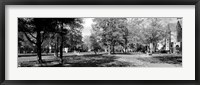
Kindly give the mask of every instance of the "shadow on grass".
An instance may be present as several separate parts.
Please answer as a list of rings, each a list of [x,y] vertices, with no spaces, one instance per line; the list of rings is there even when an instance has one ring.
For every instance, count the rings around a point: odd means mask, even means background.
[[[165,63],[172,64],[182,64],[182,56],[160,56],[162,57],[158,56],[154,56],[156,57],[152,57],[158,59],[163,62]]]
[[[61,62],[57,59],[51,60],[53,59],[49,60],[51,59],[45,59],[47,60],[43,60],[42,64],[38,64],[40,63],[37,61],[26,61],[18,63],[18,67],[51,67],[58,66],[61,64],[58,62]]]
[[[175,64],[182,64],[182,56],[180,55],[169,55],[161,56],[157,55],[155,56],[143,58],[138,58],[138,60],[140,60],[152,63],[162,63]]]
[[[32,53],[28,54],[18,54],[18,57],[26,57],[37,56],[37,54],[36,53],[30,54]],[[42,56],[53,56],[55,55],[51,53],[45,54],[47,53],[42,53]]]
[[[107,56],[100,54],[96,54],[98,55],[92,54],[88,55],[82,55],[76,56],[70,57],[72,56],[68,57],[65,57],[65,61],[64,64],[68,64],[68,66],[73,67],[100,67],[105,66],[106,62],[107,63],[115,62],[116,57],[115,56],[111,56],[105,55]]]
[[[116,53],[112,53],[112,55],[137,55],[144,54],[146,53],[140,52],[125,52],[127,53],[119,52],[114,52]]]
[[[125,62],[117,61],[117,57],[109,55],[98,54],[94,55],[96,54],[87,54],[83,55],[68,55],[63,57],[64,61],[61,65],[59,60],[43,60],[45,61],[41,64],[37,64],[39,63],[36,61],[28,61],[19,63],[19,67],[124,67],[129,66],[129,63]]]

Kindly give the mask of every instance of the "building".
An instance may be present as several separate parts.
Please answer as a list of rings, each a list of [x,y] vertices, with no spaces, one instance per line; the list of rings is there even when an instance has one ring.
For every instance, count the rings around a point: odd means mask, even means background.
[[[179,18],[178,17],[177,22],[176,24],[169,24],[168,26],[169,32],[168,32],[170,36],[166,39],[166,45],[165,50],[169,51],[171,53],[182,53],[182,18]],[[173,26],[174,25],[176,26]]]

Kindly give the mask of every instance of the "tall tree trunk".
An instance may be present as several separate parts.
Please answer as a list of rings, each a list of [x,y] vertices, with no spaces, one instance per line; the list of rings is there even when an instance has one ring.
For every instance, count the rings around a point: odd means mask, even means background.
[[[37,54],[39,63],[42,63],[41,48],[41,36],[39,28],[37,31],[37,44],[36,42],[37,48]]]
[[[62,33],[63,29],[63,25],[62,23],[61,30],[61,37],[60,42],[61,40],[60,44],[61,42],[60,49],[60,55],[62,65],[63,63],[63,31]]]
[[[58,57],[58,43],[59,41],[57,36],[55,47],[55,56]]]
[[[63,36],[61,36],[61,42],[60,49],[60,53],[61,63],[63,63]]]

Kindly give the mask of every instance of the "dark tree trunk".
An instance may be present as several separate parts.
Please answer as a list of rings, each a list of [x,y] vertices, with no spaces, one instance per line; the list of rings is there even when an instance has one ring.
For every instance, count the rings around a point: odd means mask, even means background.
[[[125,37],[125,47],[124,45],[125,50],[124,53],[127,53],[127,45],[128,41]]]
[[[60,42],[61,40],[60,44],[61,42],[60,47],[60,55],[62,65],[63,63],[63,31],[62,33],[63,29],[63,25],[62,23],[61,30],[61,35],[60,33],[61,37]]]
[[[115,44],[113,44],[112,49],[114,55],[115,53],[115,47],[114,49]]]
[[[57,36],[55,47],[55,56],[58,57],[58,43],[59,41]]]
[[[63,36],[61,36],[61,42],[60,49],[60,53],[61,63],[63,63]]]
[[[157,45],[156,41],[153,45],[154,49],[154,52],[157,52]]]
[[[41,36],[39,28],[37,31],[37,44],[36,42],[37,48],[37,54],[39,63],[42,63],[41,48]]]

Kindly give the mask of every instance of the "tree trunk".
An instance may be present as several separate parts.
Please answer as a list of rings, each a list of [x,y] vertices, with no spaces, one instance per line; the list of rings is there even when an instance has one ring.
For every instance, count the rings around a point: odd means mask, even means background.
[[[39,63],[42,63],[41,48],[41,36],[39,28],[37,31],[37,44],[36,42],[37,48],[37,54]]]
[[[96,50],[95,52],[94,50],[95,56],[97,54]]]
[[[157,43],[155,42],[154,44],[153,42],[154,52],[158,51],[157,50]]]
[[[114,43],[112,47],[113,54],[115,54]]]
[[[63,38],[61,38],[61,42],[60,49],[60,53],[61,63],[63,63]]]
[[[42,61],[41,50],[41,44],[38,44],[37,46],[37,50],[38,60],[41,64]]]
[[[150,54],[154,53],[153,52],[153,43],[150,43]]]
[[[111,47],[112,46],[108,45],[108,55],[112,54],[111,53]]]
[[[125,45],[124,49],[124,53],[127,53],[127,46]]]
[[[124,49],[125,47],[124,53],[127,53],[127,45],[128,41],[125,37],[125,44]]]
[[[55,46],[55,56],[58,57],[58,43],[59,41],[57,37],[56,41],[57,39]]]
[[[62,33],[63,29],[63,25],[62,23],[61,30],[61,37],[60,42],[61,40],[60,44],[61,42],[60,49],[60,55],[62,65],[63,63],[63,31]]]

